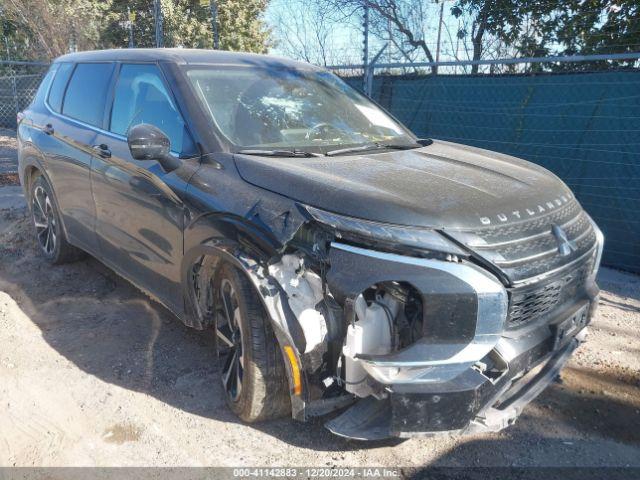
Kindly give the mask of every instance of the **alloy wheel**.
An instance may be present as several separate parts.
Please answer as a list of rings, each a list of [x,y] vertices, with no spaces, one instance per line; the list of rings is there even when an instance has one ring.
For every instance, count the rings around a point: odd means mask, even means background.
[[[41,186],[37,186],[34,190],[32,201],[32,213],[38,241],[39,245],[46,255],[51,256],[55,250],[57,239],[57,225],[55,213],[50,199],[45,189]]]
[[[241,394],[244,370],[244,360],[242,342],[242,334],[238,296],[231,282],[225,278],[220,283],[218,294],[219,305],[216,326],[216,332],[218,339],[226,348],[226,355],[222,371],[222,381],[225,391],[231,400],[237,401]]]

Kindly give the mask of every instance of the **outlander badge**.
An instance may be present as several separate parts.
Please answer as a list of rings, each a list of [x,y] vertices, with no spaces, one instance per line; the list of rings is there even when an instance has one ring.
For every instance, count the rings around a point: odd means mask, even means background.
[[[561,256],[567,256],[572,252],[577,250],[577,246],[575,241],[570,241],[567,237],[566,232],[559,226],[554,224],[552,227],[552,232],[555,237],[558,244],[558,251]]]

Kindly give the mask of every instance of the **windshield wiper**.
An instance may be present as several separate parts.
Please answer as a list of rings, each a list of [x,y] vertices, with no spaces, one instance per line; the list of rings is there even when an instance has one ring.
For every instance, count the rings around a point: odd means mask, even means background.
[[[267,156],[282,157],[297,157],[302,158],[317,157],[322,156],[322,154],[299,150],[274,150],[252,149],[244,149],[239,151],[235,153],[249,155]]]
[[[335,156],[345,154],[372,150],[387,149],[405,150],[417,148],[421,147],[422,145],[417,143],[415,144],[398,144],[376,143],[368,144],[360,146],[340,149],[328,151],[326,154],[328,156]]]

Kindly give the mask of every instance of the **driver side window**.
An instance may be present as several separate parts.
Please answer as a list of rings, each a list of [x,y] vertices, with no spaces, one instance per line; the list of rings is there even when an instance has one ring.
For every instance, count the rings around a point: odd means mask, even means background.
[[[126,136],[130,127],[143,123],[151,124],[161,129],[167,136],[171,143],[171,150],[179,154],[189,154],[195,151],[192,140],[189,135],[184,122],[163,82],[161,73],[156,65],[148,64],[122,64],[116,85],[110,123],[110,132]]]

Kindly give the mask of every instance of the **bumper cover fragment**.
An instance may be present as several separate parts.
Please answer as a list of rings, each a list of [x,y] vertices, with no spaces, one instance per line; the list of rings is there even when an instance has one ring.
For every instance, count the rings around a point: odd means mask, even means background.
[[[493,383],[475,370],[469,370],[455,380],[446,384],[431,385],[425,384],[417,392],[414,384],[409,391],[405,391],[399,386],[394,386],[387,399],[377,400],[371,397],[360,400],[340,415],[326,423],[326,427],[335,434],[349,438],[363,440],[379,440],[392,437],[408,437],[441,434],[457,434],[487,432],[495,432],[513,424],[526,405],[538,396],[557,376],[586,334],[586,328],[524,376],[512,375]]]

